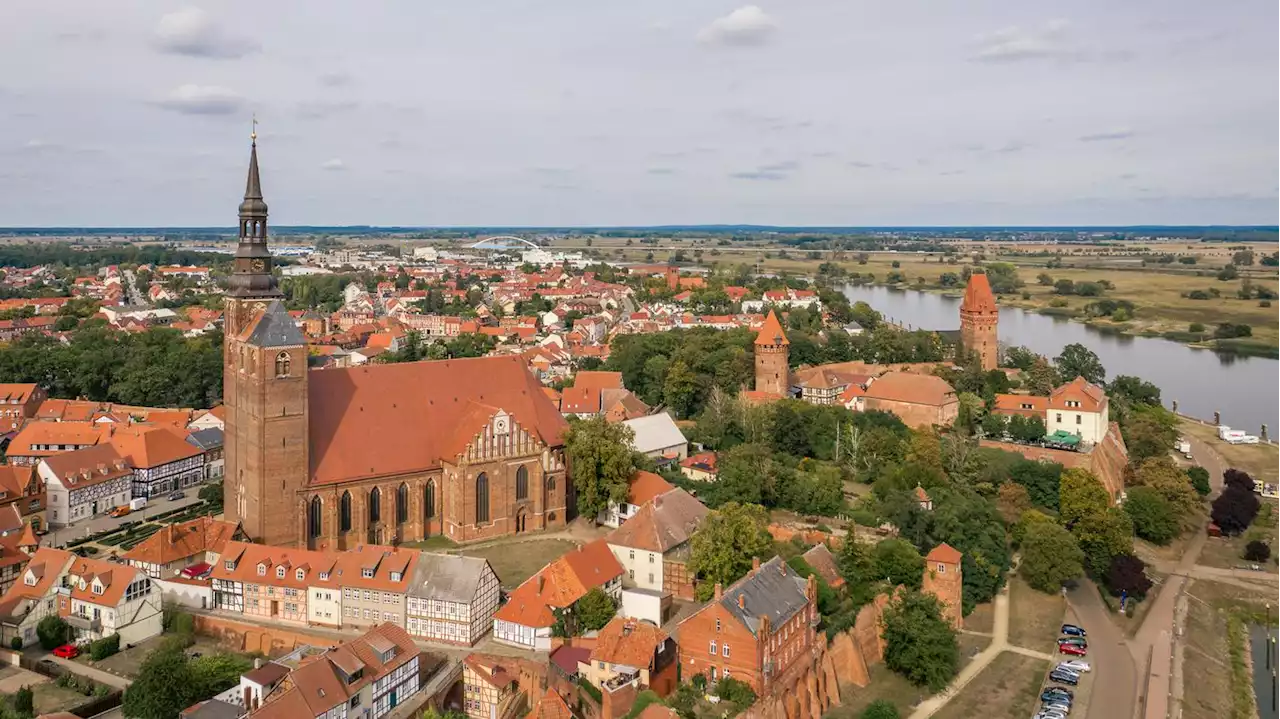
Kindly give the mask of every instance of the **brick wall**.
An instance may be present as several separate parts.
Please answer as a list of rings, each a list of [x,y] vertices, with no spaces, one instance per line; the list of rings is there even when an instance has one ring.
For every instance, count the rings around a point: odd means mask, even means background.
[[[196,633],[213,638],[229,649],[246,652],[260,652],[270,657],[283,655],[302,645],[325,647],[339,643],[333,636],[273,627],[263,627],[208,615],[194,614]]]

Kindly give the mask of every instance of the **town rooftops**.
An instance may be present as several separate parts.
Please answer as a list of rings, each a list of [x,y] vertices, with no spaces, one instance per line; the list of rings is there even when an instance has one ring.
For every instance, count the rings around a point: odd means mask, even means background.
[[[183,523],[167,525],[121,556],[127,560],[159,565],[209,552],[221,554],[227,543],[233,539],[239,529],[238,523],[217,520],[210,517],[200,517]]]
[[[717,472],[718,459],[715,452],[706,451],[691,455],[681,462],[680,466],[685,468],[694,469],[713,474]]]
[[[674,487],[659,475],[643,470],[637,470],[632,476],[629,482],[627,501],[635,505],[643,505],[659,495],[671,491]]]
[[[574,387],[588,387],[598,389],[623,389],[622,373],[610,371],[584,371],[577,372],[574,376]]]
[[[553,687],[549,687],[529,712],[524,719],[574,719],[574,715],[562,696]]]
[[[754,340],[754,344],[758,346],[762,345],[773,346],[785,346],[790,344],[774,311],[770,310],[764,324]]]
[[[1090,383],[1082,377],[1078,376],[1072,381],[1053,390],[1048,400],[1048,407],[1055,410],[1068,409],[1079,411],[1098,412],[1107,400],[1105,391],[1097,385]],[[1077,406],[1069,406],[1067,402],[1077,402]]]
[[[1049,398],[1044,396],[1015,394],[996,394],[993,412],[1000,414],[1042,415],[1047,409],[1049,405]]]
[[[638,668],[645,668],[650,666],[654,659],[657,649],[669,639],[667,633],[657,626],[648,622],[620,616],[616,616],[599,631],[596,643],[590,655],[590,661],[622,665]]]
[[[107,443],[45,457],[42,461],[47,470],[52,473],[69,489],[91,486],[132,474],[133,469],[113,444]]]
[[[417,550],[376,545],[362,545],[337,554],[336,576],[341,585],[359,588],[403,593],[409,585],[411,569],[419,554]]]
[[[114,607],[118,605],[123,597],[127,586],[143,575],[139,570],[129,566],[93,559],[75,557],[67,572],[71,589],[70,596],[74,599],[101,606]]]
[[[634,449],[642,453],[646,453],[686,444],[687,440],[669,415],[663,411],[656,414],[623,421],[623,424],[631,428],[635,434],[633,445]]]
[[[419,556],[413,570],[409,592],[418,597],[469,604],[476,595],[483,580],[492,570],[486,558],[469,557],[423,552]]]
[[[153,468],[201,455],[203,451],[186,441],[186,432],[166,425],[151,427],[134,426],[117,429],[112,436],[111,443],[129,462],[134,468]]]
[[[754,634],[759,634],[761,616],[767,617],[772,626],[777,626],[787,621],[804,609],[808,602],[806,594],[806,580],[788,567],[781,558],[776,556],[724,591],[720,603],[723,608],[738,619]]]
[[[869,399],[875,399],[933,406],[941,406],[958,399],[955,390],[944,380],[933,375],[898,372],[889,372],[870,384],[865,395]]]
[[[835,558],[825,544],[819,543],[807,551],[802,555],[804,559],[823,579],[831,588],[838,588],[844,585],[845,581],[839,572]],[[856,541],[850,537],[845,541]]]
[[[109,428],[78,422],[52,422],[37,421],[27,423],[11,441],[6,453],[10,456],[52,456],[62,450],[42,449],[34,449],[35,446],[47,447],[72,445],[79,446],[89,446],[96,445],[105,440],[110,434]]]
[[[14,465],[0,465],[0,501],[7,501],[24,495],[35,478],[35,468],[30,466]]]
[[[642,505],[637,513],[604,539],[608,544],[660,553],[664,553],[687,542],[708,512],[703,504],[683,489],[675,488]]]
[[[242,583],[263,584],[303,589],[317,585],[339,586],[338,577],[334,571],[339,557],[335,553],[266,546],[236,541],[230,541],[225,544],[220,561],[214,566],[211,578]],[[298,570],[302,570],[302,576],[298,579]]]
[[[593,588],[601,587],[622,575],[623,571],[604,539],[599,539],[566,554],[547,565],[513,591],[507,603],[494,614],[495,619],[533,627],[549,627],[555,622],[551,609],[569,607]]]
[[[225,440],[225,435],[224,430],[216,427],[210,427],[210,428],[197,430],[192,432],[187,436],[186,441],[204,452],[224,446]]]
[[[38,389],[38,385],[31,383],[0,383],[0,404],[25,404],[33,393]]]
[[[41,599],[54,585],[75,556],[70,552],[47,547],[43,547],[38,549],[7,592],[0,599],[0,617],[17,618],[26,614],[33,602]]]

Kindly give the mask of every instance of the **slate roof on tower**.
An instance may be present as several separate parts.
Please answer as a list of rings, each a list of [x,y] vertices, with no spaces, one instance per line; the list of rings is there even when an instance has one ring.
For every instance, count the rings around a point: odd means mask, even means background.
[[[252,345],[265,348],[304,346],[307,342],[302,332],[279,300],[273,300],[262,313],[257,316],[241,334],[240,338]]]
[[[757,345],[790,345],[787,339],[775,312],[771,309],[754,342]]]
[[[512,417],[513,431],[521,428],[548,446],[559,447],[568,425],[518,355],[454,360],[376,365],[311,372],[308,376],[309,388],[311,484],[316,485],[435,469],[445,461],[457,461],[457,428],[462,421],[475,419],[479,404],[500,408]]]
[[[979,273],[970,276],[961,307],[961,311],[973,312],[986,311],[997,311],[996,302],[986,275]]]

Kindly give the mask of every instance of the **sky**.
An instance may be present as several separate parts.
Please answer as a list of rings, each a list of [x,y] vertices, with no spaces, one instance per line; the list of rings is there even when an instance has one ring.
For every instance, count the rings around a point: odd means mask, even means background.
[[[0,226],[230,226],[243,189],[252,118],[256,115],[264,191],[275,225],[542,226],[737,223],[795,225],[1277,224],[1278,151],[1277,3],[1273,0],[1078,0],[1074,2],[893,0],[615,1],[587,0],[223,0],[192,5],[148,0],[1,0],[0,5]]]

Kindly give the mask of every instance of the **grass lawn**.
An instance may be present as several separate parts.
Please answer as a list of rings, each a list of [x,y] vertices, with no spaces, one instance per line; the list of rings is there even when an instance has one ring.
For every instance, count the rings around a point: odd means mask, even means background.
[[[967,664],[971,662],[976,655],[989,646],[992,638],[975,635],[961,633],[958,638],[960,654],[960,663],[959,668],[963,669]]]
[[[1012,576],[1010,580],[1009,635],[1008,640],[1010,644],[1030,649],[1053,653],[1066,610],[1066,601],[1060,594],[1045,594],[1032,589],[1020,577]]]
[[[50,681],[31,686],[33,692],[34,706],[37,715],[70,710],[92,699],[73,689],[58,686]]]
[[[1002,652],[958,694],[933,716],[939,719],[963,719],[980,716],[986,719],[1021,719],[1033,715],[1038,702],[1038,696],[1049,662],[1010,652]]]
[[[401,543],[403,547],[429,551],[441,551],[456,548],[456,543],[442,535],[436,535],[421,541]]]
[[[1237,606],[1259,608],[1263,597],[1245,590],[1218,583],[1195,580],[1187,587],[1190,598],[1186,623],[1183,676],[1189,678],[1184,683],[1182,715],[1185,719],[1218,719],[1232,716],[1233,694],[1237,692],[1253,692],[1252,685],[1245,681],[1245,686],[1233,686],[1226,608]],[[1248,653],[1248,646],[1242,646],[1241,651]],[[1274,622],[1275,611],[1273,603],[1272,616]]]
[[[497,574],[503,587],[511,590],[523,582],[547,564],[577,547],[576,542],[560,539],[533,539],[523,542],[503,544],[471,550],[461,550],[460,555],[482,557],[488,560]]]
[[[988,602],[976,605],[973,611],[963,619],[963,626],[964,630],[989,634],[993,632],[994,626],[994,602]]]
[[[124,649],[113,655],[97,662],[90,660],[87,653],[83,654],[75,660],[89,666],[121,676],[134,677],[148,654],[160,647],[166,638],[164,634],[150,639],[137,645],[130,649]],[[205,655],[230,652],[215,641],[204,637],[197,637],[194,645],[186,650],[188,655],[197,652]]]
[[[1261,508],[1252,526],[1242,535],[1229,538],[1208,538],[1198,563],[1207,566],[1235,569],[1245,565],[1257,564],[1262,570],[1273,575],[1277,574],[1277,559],[1278,543],[1276,518],[1280,510],[1280,504],[1275,500],[1263,499]],[[1265,541],[1271,548],[1272,554],[1269,560],[1261,562],[1251,562],[1243,559],[1243,553],[1247,544],[1254,540]]]
[[[1184,421],[1179,425],[1182,432],[1193,435],[1211,445],[1223,458],[1229,468],[1236,468],[1245,471],[1256,479],[1272,484],[1280,482],[1280,449],[1275,445],[1261,444],[1251,445],[1241,444],[1233,445],[1218,439],[1216,427],[1188,421]],[[1251,434],[1256,434],[1261,428],[1239,428]]]
[[[841,686],[841,704],[834,707],[825,715],[823,719],[856,719],[865,707],[877,700],[884,699],[894,703],[900,714],[905,717],[911,713],[911,708],[929,695],[927,688],[917,687],[902,677],[890,671],[882,663],[869,667],[869,683],[867,687],[860,688],[850,684]]]

